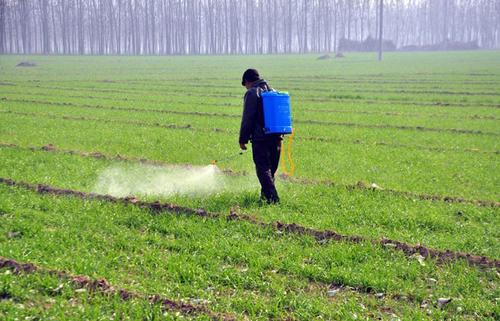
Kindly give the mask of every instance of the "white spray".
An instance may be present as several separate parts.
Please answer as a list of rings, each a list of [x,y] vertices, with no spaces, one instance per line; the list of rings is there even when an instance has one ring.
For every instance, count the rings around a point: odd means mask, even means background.
[[[116,197],[135,196],[159,196],[188,195],[192,196],[213,194],[222,191],[226,185],[226,179],[223,174],[216,166],[212,165],[202,167],[190,166],[167,166],[135,165],[124,165],[120,166],[114,166],[106,169],[100,174],[97,182],[94,188],[95,193],[112,195]]]

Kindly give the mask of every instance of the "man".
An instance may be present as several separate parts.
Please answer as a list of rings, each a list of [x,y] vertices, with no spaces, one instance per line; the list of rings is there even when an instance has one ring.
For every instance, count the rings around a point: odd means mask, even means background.
[[[273,90],[265,80],[261,79],[257,70],[253,69],[247,69],[242,76],[242,85],[246,87],[247,91],[244,97],[244,107],[240,131],[239,142],[241,150],[246,150],[248,142],[251,141],[252,147],[253,158],[256,168],[257,176],[261,185],[261,198],[265,200],[270,204],[278,203],[280,201],[274,182],[274,176],[279,164],[282,137],[278,134],[265,134],[264,129],[264,117],[263,104],[261,96],[261,92]]]

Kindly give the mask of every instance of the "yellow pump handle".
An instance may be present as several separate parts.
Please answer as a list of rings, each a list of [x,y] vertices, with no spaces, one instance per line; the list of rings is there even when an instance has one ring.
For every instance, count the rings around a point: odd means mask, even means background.
[[[285,153],[285,145],[283,141],[282,140],[281,147],[281,167],[282,171],[285,175],[292,176],[294,175],[295,169],[295,165],[292,158],[292,145],[295,134],[295,129],[292,129],[292,133],[289,137],[287,149],[287,156],[288,162],[290,166],[289,172],[286,166]]]

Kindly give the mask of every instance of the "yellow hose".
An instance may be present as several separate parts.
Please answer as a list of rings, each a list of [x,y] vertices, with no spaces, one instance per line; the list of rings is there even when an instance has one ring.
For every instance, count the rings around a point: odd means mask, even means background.
[[[288,162],[290,166],[290,170],[287,169],[286,164],[284,143],[282,140],[281,147],[281,165],[282,171],[285,175],[289,176],[293,176],[293,175],[295,171],[295,165],[292,158],[292,145],[295,134],[295,129],[292,129],[292,133],[289,137],[289,139],[287,149]]]

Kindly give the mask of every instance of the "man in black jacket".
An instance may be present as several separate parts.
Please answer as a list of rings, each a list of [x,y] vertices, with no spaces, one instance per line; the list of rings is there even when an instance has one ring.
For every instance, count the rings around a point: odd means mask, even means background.
[[[261,185],[261,198],[265,199],[270,204],[279,202],[279,197],[274,182],[274,176],[278,167],[281,148],[281,135],[273,134],[265,134],[264,129],[264,117],[263,104],[261,96],[261,92],[273,90],[265,80],[261,79],[256,69],[249,69],[244,72],[242,79],[242,85],[246,87],[247,91],[244,97],[244,107],[240,131],[239,142],[241,150],[247,150],[246,144],[251,140],[252,146],[253,159],[256,166],[257,175]]]

